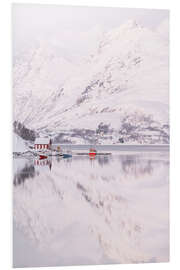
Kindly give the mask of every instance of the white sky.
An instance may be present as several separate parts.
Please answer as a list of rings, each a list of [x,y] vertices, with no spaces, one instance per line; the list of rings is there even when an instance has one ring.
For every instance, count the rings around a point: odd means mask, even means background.
[[[71,52],[71,54],[86,54],[93,46],[93,41],[98,38],[99,34],[112,28],[117,27],[129,19],[133,19],[145,26],[153,29],[157,27],[163,20],[168,19],[169,14],[169,10],[133,9],[118,8],[76,7],[70,6],[48,5],[26,4],[13,4],[12,11],[13,46],[13,51],[15,55],[27,48],[36,42],[42,40],[45,42],[52,42],[63,50],[65,55]]]

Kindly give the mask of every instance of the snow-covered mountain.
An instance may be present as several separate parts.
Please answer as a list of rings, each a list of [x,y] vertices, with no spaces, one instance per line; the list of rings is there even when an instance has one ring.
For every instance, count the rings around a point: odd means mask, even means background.
[[[53,48],[47,49],[41,47],[32,52],[28,61],[20,62],[16,62],[14,68],[14,119],[20,121],[28,127],[46,133],[59,133],[63,130],[97,130],[100,124],[106,125],[111,132],[108,140],[115,143],[117,142],[117,133],[121,136],[126,136],[127,141],[151,142],[154,135],[157,137],[163,135],[165,139],[154,140],[154,142],[168,142],[168,87],[169,83],[168,56],[168,40],[163,36],[165,24],[156,31],[149,30],[133,21],[129,21],[119,27],[103,34],[103,38],[99,43],[97,51],[90,56],[85,63],[73,66],[73,64],[57,56]],[[138,138],[127,137],[135,133],[138,134]],[[104,142],[104,138],[98,137],[98,142]]]

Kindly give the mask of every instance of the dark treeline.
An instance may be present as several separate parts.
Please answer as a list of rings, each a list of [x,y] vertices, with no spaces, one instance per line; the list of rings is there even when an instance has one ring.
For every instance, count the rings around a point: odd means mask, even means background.
[[[14,121],[13,125],[13,129],[15,133],[25,140],[32,141],[34,141],[38,134],[33,130],[29,129],[26,127],[21,123],[17,121]]]

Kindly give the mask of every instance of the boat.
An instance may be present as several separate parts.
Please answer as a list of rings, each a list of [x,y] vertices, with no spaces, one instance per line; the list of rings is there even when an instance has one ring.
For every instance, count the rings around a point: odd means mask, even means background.
[[[71,158],[73,156],[71,154],[67,153],[66,154],[62,154],[63,158]]]
[[[90,148],[89,152],[89,156],[92,157],[96,156],[97,152],[96,149],[92,148]]]
[[[40,154],[39,157],[40,160],[45,159],[47,159],[47,156],[45,155]]]

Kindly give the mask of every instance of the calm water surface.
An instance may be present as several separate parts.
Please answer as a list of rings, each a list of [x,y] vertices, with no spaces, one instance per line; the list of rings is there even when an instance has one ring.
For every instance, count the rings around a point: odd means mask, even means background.
[[[13,208],[14,224],[13,263],[15,267],[36,266],[47,266],[93,264],[121,263],[166,262],[169,258],[169,160],[169,151],[146,153],[142,152],[130,153],[113,151],[111,156],[96,156],[93,160],[86,156],[74,156],[68,159],[56,158],[40,161],[36,159],[14,159],[14,169]]]

